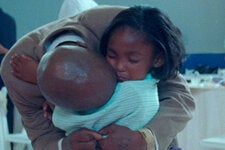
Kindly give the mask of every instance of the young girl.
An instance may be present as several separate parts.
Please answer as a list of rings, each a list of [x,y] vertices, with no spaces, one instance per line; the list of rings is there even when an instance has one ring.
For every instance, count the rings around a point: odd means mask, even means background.
[[[180,32],[177,27],[173,25],[169,18],[157,9],[153,8],[137,6],[123,11],[117,15],[106,30],[102,38],[100,48],[102,53],[117,72],[119,79],[122,80],[143,79],[147,73],[151,73],[154,78],[162,80],[165,80],[174,76],[178,73],[179,68],[181,64],[184,53],[184,46],[182,42]]]

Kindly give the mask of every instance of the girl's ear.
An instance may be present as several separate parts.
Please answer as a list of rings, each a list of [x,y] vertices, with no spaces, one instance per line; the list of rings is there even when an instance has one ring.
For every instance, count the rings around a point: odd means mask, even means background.
[[[164,58],[163,53],[159,53],[161,54],[156,55],[154,60],[153,63],[153,67],[157,68],[162,66],[164,63]]]

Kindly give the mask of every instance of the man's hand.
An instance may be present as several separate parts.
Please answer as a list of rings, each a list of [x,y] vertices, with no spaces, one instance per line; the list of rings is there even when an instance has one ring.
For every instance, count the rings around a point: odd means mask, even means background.
[[[144,139],[141,134],[137,131],[133,131],[126,127],[117,125],[111,125],[102,129],[100,132],[102,135],[106,135],[106,138],[99,141],[100,146],[102,150],[146,150],[146,143]]]
[[[76,131],[73,132],[69,135],[63,139],[62,145],[62,149],[65,150],[95,150],[97,145],[97,141],[102,139],[102,136],[94,131],[88,129],[84,129],[83,127],[83,129]]]

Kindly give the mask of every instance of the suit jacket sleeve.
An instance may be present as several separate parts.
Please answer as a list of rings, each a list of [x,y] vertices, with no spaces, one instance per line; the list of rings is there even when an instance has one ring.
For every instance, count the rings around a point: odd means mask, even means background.
[[[35,149],[57,149],[57,144],[53,143],[58,141],[59,138],[64,136],[64,133],[56,128],[52,125],[51,121],[43,117],[43,112],[42,107],[44,100],[40,92],[38,87],[36,85],[27,83],[20,80],[11,75],[10,70],[11,72],[11,67],[9,62],[11,55],[15,53],[22,54],[20,53],[26,54],[31,56],[37,60],[39,60],[43,52],[39,45],[38,46],[39,41],[38,39],[42,34],[32,33],[27,35],[15,44],[5,57],[2,64],[1,73],[3,79],[6,87],[7,87],[8,93],[14,104],[18,109],[18,110],[21,115],[22,122]],[[49,142],[49,140],[54,141],[54,142]]]
[[[176,138],[177,133],[184,129],[188,122],[192,117],[195,106],[194,100],[192,96],[189,88],[187,87],[186,82],[181,75],[179,75],[174,79],[170,79],[166,81],[160,81],[158,85],[159,96],[160,104],[160,108],[157,114],[149,124],[147,127],[151,129],[155,135],[159,145],[159,150],[167,150],[167,149],[172,141]]]
[[[123,7],[101,7],[93,10],[87,11],[77,16],[56,21],[43,26],[29,33],[20,39],[11,49],[4,58],[1,68],[1,75],[10,97],[21,115],[22,122],[27,132],[30,139],[31,139],[33,148],[39,150],[56,150],[59,148],[57,146],[58,140],[65,136],[63,131],[55,127],[50,120],[46,119],[43,115],[42,105],[45,100],[42,95],[37,85],[31,84],[20,80],[16,78],[10,73],[12,69],[10,65],[10,59],[13,54],[25,54],[31,56],[38,61],[39,61],[44,53],[44,43],[51,39],[56,35],[68,30],[70,31],[73,30],[85,39],[89,48],[97,51],[98,43],[103,31],[115,15],[123,9],[126,9]],[[103,19],[103,22],[99,21],[99,18]],[[104,14],[105,11],[108,15]]]

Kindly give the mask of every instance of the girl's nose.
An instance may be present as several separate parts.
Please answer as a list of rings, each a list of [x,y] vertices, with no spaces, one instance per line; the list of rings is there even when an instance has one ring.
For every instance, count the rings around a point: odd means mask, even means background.
[[[124,63],[122,61],[118,61],[116,64],[116,70],[122,72],[120,71],[124,71],[125,67]]]

